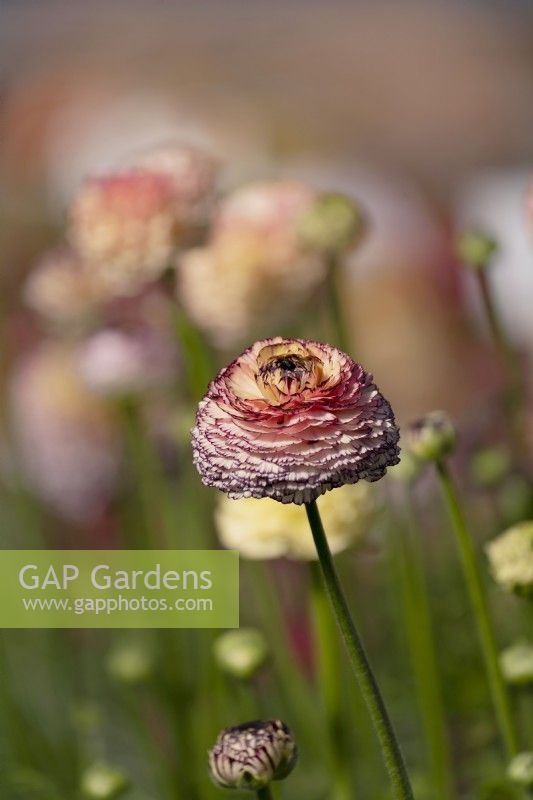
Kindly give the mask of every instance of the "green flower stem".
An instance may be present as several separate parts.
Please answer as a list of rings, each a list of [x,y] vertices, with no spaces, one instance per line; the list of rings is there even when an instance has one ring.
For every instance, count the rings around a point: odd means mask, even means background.
[[[177,337],[184,355],[184,362],[188,392],[192,401],[197,402],[203,397],[213,376],[216,372],[213,362],[212,354],[203,337],[197,329],[190,321],[182,309],[177,306],[174,317],[174,325]]]
[[[331,800],[349,800],[353,795],[350,785],[350,776],[347,763],[343,720],[343,709],[345,704],[340,677],[342,672],[337,631],[332,622],[332,613],[319,566],[317,562],[310,562],[312,610],[317,654],[318,671],[329,740],[332,781]]]
[[[485,589],[473,541],[468,530],[458,497],[448,469],[444,461],[438,461],[436,465],[443,495],[449,512],[461,558],[464,575],[480,639],[490,691],[502,737],[509,759],[519,751],[516,731],[512,716],[510,698],[501,672],[496,641]]]
[[[118,403],[118,409],[121,419],[127,457],[138,496],[140,519],[136,519],[136,543],[139,549],[150,549],[154,547],[171,546],[175,541],[176,532],[179,528],[180,518],[158,454],[146,430],[138,402],[133,398],[125,398]]]
[[[514,451],[521,460],[523,454],[525,438],[523,434],[523,412],[524,408],[523,397],[523,382],[516,352],[508,338],[497,307],[486,270],[481,269],[476,272],[484,310],[494,345],[499,355],[506,378],[506,388],[505,401],[508,409],[510,420],[510,435]]]
[[[265,786],[257,791],[257,798],[260,800],[272,800],[273,796],[269,786]]]
[[[327,282],[327,286],[329,297],[329,303],[335,339],[335,344],[342,350],[348,353],[351,348],[350,336],[347,329],[342,300],[340,283],[341,277],[341,262],[338,256],[332,255],[329,260],[329,269]]]
[[[403,758],[380,691],[349,610],[344,594],[337,575],[316,502],[306,503],[306,509],[328,595],[345,643],[352,666],[371,717],[382,751],[383,756],[390,780],[394,798],[398,800],[415,800]]]
[[[420,547],[420,536],[409,490],[406,499],[407,525],[404,531],[392,531],[390,537],[394,559],[400,585],[404,618],[422,722],[430,755],[432,783],[440,800],[453,797],[453,786],[450,753],[436,652],[427,587]]]

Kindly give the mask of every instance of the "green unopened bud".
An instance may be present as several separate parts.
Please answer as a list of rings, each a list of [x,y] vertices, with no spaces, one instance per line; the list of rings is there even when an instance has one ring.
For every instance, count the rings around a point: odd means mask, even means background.
[[[102,762],[97,762],[87,768],[82,776],[81,783],[81,788],[83,795],[91,800],[114,800],[120,796],[128,789],[129,783],[124,774],[116,768]]]
[[[467,266],[476,269],[483,269],[487,267],[498,248],[497,243],[491,236],[479,231],[468,231],[461,235],[457,241],[457,254],[461,261]]]
[[[257,790],[266,786],[273,781],[281,780],[288,776],[295,766],[297,759],[297,749],[292,735],[287,725],[278,719],[268,721],[254,721],[223,730],[209,754],[209,767],[214,782],[224,788]]]
[[[421,418],[410,425],[407,432],[407,444],[414,457],[422,461],[437,461],[445,457],[454,449],[457,439],[456,430],[451,420],[445,412],[439,411],[434,411]]]
[[[364,223],[359,209],[355,203],[347,197],[341,194],[323,193],[304,216],[300,224],[299,232],[303,241],[310,249],[332,254],[338,254],[346,251],[356,245],[362,236],[364,229]]]
[[[154,666],[154,656],[150,644],[143,640],[125,639],[116,643],[109,652],[106,663],[107,672],[116,680],[127,685],[138,685],[146,682],[152,674]]]
[[[507,682],[513,685],[522,686],[533,683],[533,644],[527,641],[519,641],[502,651],[500,655],[500,661],[502,672]]]
[[[482,448],[474,454],[471,461],[470,468],[471,474],[476,484],[483,487],[491,487],[500,483],[506,478],[509,473],[511,465],[510,455],[505,448],[495,446]]]
[[[486,550],[490,565],[492,574],[495,580],[502,588],[520,595],[529,595],[533,593],[533,521],[527,521],[516,524],[497,537],[487,545]]]
[[[513,758],[508,767],[507,773],[509,778],[518,785],[526,787],[533,787],[533,752],[521,752]]]
[[[250,679],[266,661],[268,650],[266,642],[261,632],[255,629],[244,628],[225,632],[217,638],[214,644],[214,653],[217,664],[227,673],[234,677],[241,679]]]

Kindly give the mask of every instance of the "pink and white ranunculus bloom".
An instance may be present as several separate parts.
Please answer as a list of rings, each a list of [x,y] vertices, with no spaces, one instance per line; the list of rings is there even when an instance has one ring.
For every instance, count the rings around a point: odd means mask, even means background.
[[[277,337],[256,342],[211,381],[207,394],[199,405],[195,427],[192,432],[194,461],[204,483],[220,489],[233,499],[271,497],[281,502],[301,504],[310,502],[328,490],[364,479],[372,482],[383,477],[388,467],[399,462],[399,432],[389,403],[378,390],[370,374],[343,352],[332,346],[313,341]]]
[[[202,159],[200,154],[187,149],[180,154],[176,149],[165,148],[148,152],[124,168],[110,173],[88,179],[81,187],[71,206],[70,217],[70,239],[74,247],[111,294],[132,294],[148,283],[158,279],[173,257],[177,248],[189,241],[214,190],[214,172],[211,159]]]

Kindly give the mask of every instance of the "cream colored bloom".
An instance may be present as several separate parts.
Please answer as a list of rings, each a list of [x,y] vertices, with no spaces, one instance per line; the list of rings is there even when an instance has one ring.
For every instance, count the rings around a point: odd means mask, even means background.
[[[316,551],[304,507],[293,504],[283,504],[271,499],[256,500],[248,498],[237,500],[232,500],[220,494],[216,511],[216,524],[220,539],[225,547],[238,550],[244,557],[252,559],[269,559],[283,557],[305,560],[316,559]],[[327,535],[330,548],[333,553],[338,553],[360,541],[372,523],[375,506],[373,489],[369,484],[361,482],[353,485],[347,485],[321,496],[317,501]]]
[[[505,589],[520,594],[528,594],[533,592],[533,521],[526,521],[515,525],[508,529],[488,544],[486,549],[490,564],[492,574],[497,583]]]
[[[87,271],[83,270],[79,257],[70,248],[62,248],[46,254],[37,264],[28,277],[24,289],[24,297],[27,305],[48,321],[60,325],[74,324],[87,318],[96,310],[101,294],[95,281]]]
[[[306,302],[325,277],[328,267],[322,253],[310,250],[300,234],[300,223],[316,200],[316,193],[304,184],[293,181],[279,181],[251,185],[236,191],[223,202],[214,223],[208,246],[192,250],[180,257],[177,264],[179,295],[189,315],[207,334],[217,346],[229,347],[247,337],[252,332],[265,331],[289,316]]]

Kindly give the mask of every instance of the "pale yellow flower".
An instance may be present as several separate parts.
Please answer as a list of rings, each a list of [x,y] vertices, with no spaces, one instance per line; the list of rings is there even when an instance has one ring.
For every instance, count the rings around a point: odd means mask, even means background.
[[[533,592],[533,521],[525,521],[512,526],[488,544],[486,549],[490,564],[492,574],[496,582],[505,589],[520,594],[528,594]]]
[[[249,498],[232,500],[221,494],[216,511],[216,523],[220,539],[226,548],[238,550],[244,557],[252,559],[269,559],[283,557],[302,560],[316,559],[316,552],[304,507],[293,504],[283,504],[271,499],[258,500]],[[317,502],[328,538],[330,548],[333,553],[338,553],[359,542],[372,524],[375,507],[373,488],[369,484],[361,483],[343,486],[318,498]]]

